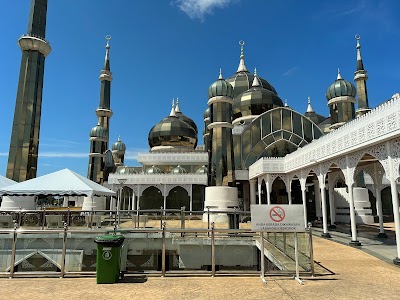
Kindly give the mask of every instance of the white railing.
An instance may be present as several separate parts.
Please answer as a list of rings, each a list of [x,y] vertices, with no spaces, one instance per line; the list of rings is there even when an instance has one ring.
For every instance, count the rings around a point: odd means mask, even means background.
[[[171,153],[167,152],[157,153],[139,153],[137,159],[138,162],[144,164],[144,165],[155,164],[159,162],[165,163],[167,160],[169,164],[189,163],[208,164],[208,152],[199,152],[195,151],[193,152],[187,152]]]
[[[128,175],[116,174],[110,174],[108,178],[108,184],[119,184],[119,179],[126,179],[123,185],[138,184],[190,184],[207,185],[207,174],[199,174],[190,173],[186,174],[132,174]]]

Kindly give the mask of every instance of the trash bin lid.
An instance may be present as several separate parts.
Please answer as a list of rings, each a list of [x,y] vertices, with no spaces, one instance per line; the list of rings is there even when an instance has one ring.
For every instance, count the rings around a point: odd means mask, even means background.
[[[102,235],[104,236],[100,236],[96,237],[94,241],[99,244],[103,244],[115,246],[120,246],[123,242],[125,238],[124,236],[118,235]]]

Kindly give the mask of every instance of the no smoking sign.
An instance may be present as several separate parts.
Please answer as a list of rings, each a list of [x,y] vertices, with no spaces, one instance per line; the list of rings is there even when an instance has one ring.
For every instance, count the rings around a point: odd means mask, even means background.
[[[278,206],[275,206],[270,209],[270,216],[271,220],[275,221],[276,222],[280,222],[284,220],[286,215],[285,211],[282,207]]]

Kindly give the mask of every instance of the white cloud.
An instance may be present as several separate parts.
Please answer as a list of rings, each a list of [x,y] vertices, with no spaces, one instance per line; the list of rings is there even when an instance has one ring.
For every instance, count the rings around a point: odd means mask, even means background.
[[[204,22],[204,17],[208,14],[212,14],[216,8],[224,8],[229,4],[233,2],[233,0],[176,0],[172,2],[177,6],[184,12],[192,19],[198,19]]]
[[[289,69],[281,75],[284,77],[290,76],[294,74],[299,68],[296,66],[293,67]]]
[[[39,150],[39,157],[48,158],[88,158],[89,153],[71,152],[40,152]]]
[[[125,155],[125,160],[137,160],[138,153],[148,153],[148,149],[136,149],[132,150],[126,150]]]

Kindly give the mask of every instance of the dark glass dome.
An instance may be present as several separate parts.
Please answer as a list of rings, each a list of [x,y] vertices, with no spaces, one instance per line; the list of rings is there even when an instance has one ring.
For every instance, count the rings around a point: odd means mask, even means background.
[[[355,97],[356,95],[356,89],[352,83],[341,78],[340,73],[339,73],[338,77],[329,87],[326,92],[326,97],[328,101],[334,98],[344,96],[348,96]]]
[[[193,127],[187,123],[181,120],[175,116],[168,116],[161,121],[157,124],[150,130],[148,137],[148,141],[151,148],[157,146],[182,146],[186,147],[195,148],[197,144],[197,133]]]
[[[161,174],[163,173],[160,168],[157,167],[153,165],[153,166],[146,170],[146,174]]]
[[[198,130],[197,126],[193,120],[185,115],[181,112],[180,111],[176,111],[175,113],[178,118],[183,121],[190,125],[195,131],[197,135]]]
[[[98,124],[90,130],[90,137],[105,138],[106,140],[107,136],[107,130],[103,127]]]
[[[226,79],[226,81],[230,83],[232,85],[233,89],[233,96],[234,98],[251,88],[254,79],[254,75],[247,72],[241,71],[243,72],[238,72],[234,75]],[[264,79],[260,77],[258,77],[260,83],[263,88],[268,90],[276,94],[277,94],[276,90],[275,89],[269,82]]]
[[[186,169],[185,169],[179,165],[177,166],[171,170],[171,174],[185,174],[187,173]]]
[[[283,102],[276,93],[270,90],[257,86],[249,89],[234,99],[233,110],[233,120],[241,117],[253,115],[260,115],[265,112],[274,108],[281,107],[283,106]]]
[[[120,139],[120,138],[119,136],[117,142],[115,142],[112,146],[112,150],[115,151],[120,151],[125,152],[126,148],[126,146]]]
[[[233,88],[231,84],[223,79],[221,78],[214,82],[209,86],[208,93],[208,97],[211,98],[217,96],[226,96],[232,98],[233,98]]]

